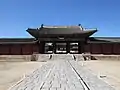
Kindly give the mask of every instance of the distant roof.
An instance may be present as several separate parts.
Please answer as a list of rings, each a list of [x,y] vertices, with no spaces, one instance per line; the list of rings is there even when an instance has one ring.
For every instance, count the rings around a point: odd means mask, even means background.
[[[89,37],[88,43],[120,43],[120,37]]]
[[[37,42],[38,41],[34,38],[0,38],[0,44],[33,44]],[[120,37],[89,37],[87,42],[90,43],[99,43],[97,44],[102,43],[120,43]]]
[[[36,42],[35,39],[36,38],[0,38],[0,44],[31,44]]]
[[[37,38],[46,37],[51,37],[49,38],[54,37],[60,37],[58,36],[65,37],[71,37],[69,36],[76,37],[88,37],[93,34],[98,30],[94,29],[90,30],[92,29],[88,30],[90,29],[87,30],[85,29],[81,26],[42,26],[42,27],[34,29],[35,28],[29,28],[28,27],[27,32],[33,36],[33,37]]]

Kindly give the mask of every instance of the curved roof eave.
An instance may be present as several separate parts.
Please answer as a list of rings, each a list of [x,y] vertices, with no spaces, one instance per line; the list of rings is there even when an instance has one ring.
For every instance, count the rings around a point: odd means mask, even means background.
[[[43,37],[41,36],[47,37],[47,35],[51,37],[53,37],[53,35],[57,36],[60,35],[64,35],[62,36],[69,35],[77,35],[79,38],[79,36],[88,37],[95,33],[96,31],[97,33],[97,30],[93,30],[83,31],[80,30],[78,33],[78,31],[76,32],[75,30],[75,33],[71,32],[65,33],[65,35],[62,31],[62,33],[55,32],[57,33],[53,32],[55,33],[51,33],[47,32],[44,30],[30,29],[25,30],[34,37],[36,38]]]
[[[96,30],[87,30],[89,31],[84,31],[85,35],[86,33],[85,37],[88,37],[92,35],[96,32],[98,31]]]
[[[31,35],[36,38],[38,38],[39,34],[39,32],[35,29],[29,29],[29,27],[26,31]]]

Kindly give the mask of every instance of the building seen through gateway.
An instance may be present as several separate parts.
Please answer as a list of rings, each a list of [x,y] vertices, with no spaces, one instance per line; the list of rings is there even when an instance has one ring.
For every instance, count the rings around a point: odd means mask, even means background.
[[[0,54],[3,55],[30,55],[34,53],[47,54],[53,54],[51,53],[58,54],[68,54],[66,53],[75,54],[87,53],[96,54],[105,54],[109,55],[114,54],[120,54],[120,48],[119,50],[120,44],[120,38],[118,37],[93,37],[91,36],[95,33],[97,33],[97,29],[93,28],[94,29],[87,29],[83,27],[80,24],[75,26],[47,26],[42,24],[39,28],[28,28],[25,32],[27,31],[28,35],[29,34],[34,37],[32,38],[0,38]]]

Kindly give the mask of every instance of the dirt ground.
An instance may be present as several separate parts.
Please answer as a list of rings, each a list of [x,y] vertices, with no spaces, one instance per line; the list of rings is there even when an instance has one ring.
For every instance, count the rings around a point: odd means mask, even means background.
[[[115,88],[115,90],[120,90],[120,61],[115,60],[111,61],[113,60],[95,60],[91,61],[85,61],[83,66],[89,69],[92,73],[96,75],[101,79],[110,85],[111,86]],[[104,76],[101,78],[100,77],[100,76]],[[81,64],[81,62],[78,63]]]
[[[40,67],[44,64],[46,63],[44,62],[0,62],[0,90],[8,90],[9,86],[10,87],[20,80],[25,74],[29,74],[30,73],[36,69]]]

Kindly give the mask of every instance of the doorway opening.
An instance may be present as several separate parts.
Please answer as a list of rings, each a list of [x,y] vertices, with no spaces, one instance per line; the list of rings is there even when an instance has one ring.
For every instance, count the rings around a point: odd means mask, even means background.
[[[67,52],[66,48],[67,44],[68,43],[56,43],[56,54],[66,54]]]
[[[80,48],[79,50],[80,47],[78,42],[68,42],[70,43],[66,42],[46,42],[44,48],[44,53],[49,54],[53,54],[51,53],[58,54],[65,54],[69,53],[74,54],[78,54],[80,51],[79,52]]]

